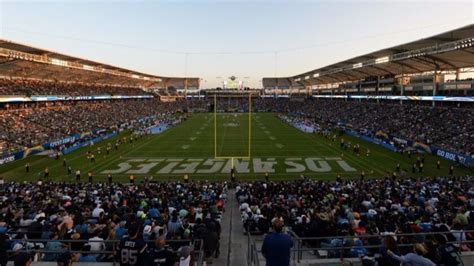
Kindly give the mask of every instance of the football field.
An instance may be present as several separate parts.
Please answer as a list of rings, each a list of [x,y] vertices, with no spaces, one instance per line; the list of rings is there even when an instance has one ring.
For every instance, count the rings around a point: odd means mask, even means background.
[[[191,116],[184,122],[157,135],[144,136],[131,143],[127,142],[119,146],[118,150],[112,149],[109,155],[105,154],[106,146],[110,141],[113,147],[117,137],[98,143],[91,147],[85,147],[65,156],[67,165],[71,166],[73,170],[72,175],[67,176],[67,167],[63,166],[63,158],[57,159],[36,155],[0,167],[0,175],[9,180],[36,180],[43,176],[44,169],[48,167],[51,179],[75,182],[74,172],[79,168],[81,172],[81,181],[86,181],[88,171],[92,172],[95,181],[104,181],[109,173],[113,175],[114,181],[126,181],[130,175],[134,175],[138,181],[147,176],[152,176],[154,181],[180,179],[187,173],[191,179],[211,180],[216,179],[229,179],[230,168],[235,167],[238,179],[263,179],[265,173],[269,174],[271,179],[297,179],[303,174],[311,178],[332,179],[339,175],[343,178],[358,179],[363,171],[367,178],[391,175],[399,162],[402,170],[396,175],[412,175],[411,169],[416,157],[398,154],[376,145],[343,135],[346,142],[359,143],[361,148],[360,155],[355,154],[352,149],[340,150],[340,137],[334,142],[320,135],[304,133],[281,121],[274,113],[255,113],[250,116],[246,113],[235,114],[225,113],[199,113]],[[437,157],[426,154],[423,172],[413,174],[418,176],[447,175],[450,162],[441,160],[441,170],[436,169]],[[85,157],[88,150],[94,153],[97,162],[91,162]],[[457,167],[455,171],[455,175],[464,175],[469,170]],[[31,167],[29,174],[25,170],[26,161],[30,163]],[[117,136],[121,138],[129,136],[131,132],[125,132]],[[370,153],[367,157],[367,148]]]

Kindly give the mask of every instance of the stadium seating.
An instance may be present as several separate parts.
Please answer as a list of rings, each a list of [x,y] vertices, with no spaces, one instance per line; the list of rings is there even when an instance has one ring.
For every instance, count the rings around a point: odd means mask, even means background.
[[[37,95],[56,95],[79,96],[106,95],[143,95],[147,93],[138,87],[128,87],[105,85],[96,85],[77,83],[56,82],[43,80],[21,79],[0,79],[0,96],[7,95],[13,95],[17,96],[20,95],[24,96]]]
[[[159,183],[143,183],[138,185],[118,184],[85,184],[44,183],[40,182],[27,184],[14,183],[0,184],[1,209],[0,214],[0,254],[5,251],[6,245],[11,260],[28,250],[40,260],[54,262],[66,254],[74,254],[77,261],[100,262],[115,262],[120,255],[115,253],[123,236],[131,235],[130,231],[138,228],[140,237],[148,244],[138,265],[149,265],[146,259],[152,260],[156,240],[166,239],[166,249],[176,254],[174,260],[178,260],[180,247],[189,246],[196,251],[201,249],[208,258],[218,252],[218,244],[220,232],[220,216],[223,209],[227,191],[227,184],[206,182],[184,184],[175,182]]]
[[[272,219],[282,219],[290,232],[299,243],[295,249],[307,248],[319,256],[331,258],[373,256],[384,266],[394,262],[387,254],[387,249],[399,255],[410,253],[416,243],[421,243],[428,252],[424,256],[437,264],[454,265],[450,259],[457,258],[459,252],[473,249],[474,193],[471,177],[440,177],[417,179],[386,179],[362,181],[319,181],[303,179],[296,181],[272,182],[240,182],[235,184],[235,195],[246,231],[269,233]],[[64,183],[8,183],[0,182],[0,236],[8,236],[1,244],[12,257],[28,250],[40,260],[55,261],[69,250],[79,258],[89,256],[95,261],[110,262],[119,259],[112,254],[122,237],[138,225],[139,237],[149,245],[142,258],[154,250],[154,241],[165,236],[168,250],[176,254],[184,246],[190,246],[203,252],[208,259],[218,251],[218,242],[220,231],[220,218],[226,205],[229,193],[226,182],[176,182],[152,183],[146,180],[139,184],[89,183],[68,184]]]
[[[333,129],[343,125],[365,135],[374,136],[381,133],[399,138],[423,143],[429,145],[436,145],[444,149],[469,155],[474,154],[474,108],[458,108],[432,107],[409,104],[401,105],[397,104],[350,101],[308,100],[302,102],[286,99],[262,98],[252,100],[252,112],[282,112],[287,113],[294,119],[302,119],[320,128]],[[207,110],[206,106],[212,102],[211,98],[209,101],[198,100],[190,101],[180,101],[173,103],[164,103],[157,100],[109,101],[102,101],[71,103],[50,103],[22,106],[11,106],[7,109],[0,110],[1,131],[0,138],[1,149],[3,153],[9,151],[27,148],[72,134],[113,127],[141,117],[145,117],[160,114],[165,111],[172,112],[185,109],[194,110]],[[233,109],[248,105],[248,99],[234,99],[230,102]],[[219,106],[225,106],[229,104],[229,99],[219,99]]]
[[[113,130],[142,118],[157,116],[161,118],[180,109],[183,105],[179,102],[171,103],[162,103],[156,99],[150,99],[148,100],[127,100],[64,102],[59,102],[29,105],[25,105],[20,108],[13,109],[13,108],[0,110],[0,142],[2,149],[2,153],[8,153],[29,148],[66,137],[72,134],[79,134],[96,130]]]
[[[429,251],[425,256],[437,264],[454,265],[451,257],[445,256],[447,247],[465,251],[472,249],[472,245],[464,242],[474,240],[473,226],[474,215],[472,211],[474,204],[472,184],[472,176],[454,180],[446,177],[418,180],[410,179],[396,180],[386,179],[366,181],[315,181],[263,182],[241,183],[235,188],[245,229],[251,232],[268,233],[273,219],[282,219],[290,231],[294,232],[296,239],[301,238],[302,245],[314,249],[315,253],[332,258],[370,256],[377,255],[380,265],[399,265],[386,254],[388,249],[400,255],[410,253],[415,243],[423,243]],[[408,235],[422,232],[426,235]],[[396,237],[395,234],[408,234]],[[445,244],[451,241],[455,244]]]

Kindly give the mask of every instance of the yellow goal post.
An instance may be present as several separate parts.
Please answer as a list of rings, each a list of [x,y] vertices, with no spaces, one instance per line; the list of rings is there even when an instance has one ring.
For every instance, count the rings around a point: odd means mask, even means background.
[[[242,159],[249,160],[251,157],[251,145],[252,133],[251,135],[252,129],[252,93],[248,91],[247,95],[241,96],[242,97],[248,97],[248,114],[247,112],[248,118],[248,146],[247,155],[245,156],[240,155],[230,156],[219,156],[217,150],[217,121],[218,111],[217,109],[218,103],[217,101],[218,97],[231,97],[229,96],[217,96],[217,94],[214,94],[214,159],[231,159],[232,161],[232,168],[234,164],[234,159]]]

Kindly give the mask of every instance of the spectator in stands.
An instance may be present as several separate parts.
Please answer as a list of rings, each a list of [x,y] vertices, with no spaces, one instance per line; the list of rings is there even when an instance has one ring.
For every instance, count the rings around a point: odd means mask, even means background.
[[[78,260],[78,262],[85,262],[92,263],[97,262],[96,257],[90,253],[91,250],[91,246],[89,245],[84,245],[82,249],[83,253],[80,256]]]
[[[427,252],[426,248],[421,244],[415,244],[413,249],[414,253],[409,253],[403,256],[399,256],[388,250],[387,253],[390,256],[401,263],[401,265],[407,265],[428,266],[433,266],[437,265],[427,258],[423,257]]]
[[[274,232],[266,235],[263,242],[261,250],[264,257],[265,257],[267,266],[290,266],[290,252],[293,245],[293,240],[289,235],[282,232],[284,224],[282,220],[278,218],[275,218],[272,223]]]
[[[12,249],[13,253],[9,259],[13,261],[14,262],[14,266],[30,266],[32,262],[32,258],[31,255],[26,252],[25,251],[23,245],[19,243],[15,243]]]
[[[177,261],[177,257],[175,253],[167,247],[164,238],[161,237],[155,241],[155,247],[152,252],[152,259],[154,263],[154,265],[167,266],[174,266],[176,261]]]

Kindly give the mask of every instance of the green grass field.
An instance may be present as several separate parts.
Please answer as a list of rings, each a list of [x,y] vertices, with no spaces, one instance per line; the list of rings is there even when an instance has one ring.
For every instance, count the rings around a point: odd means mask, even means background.
[[[294,179],[304,174],[311,178],[334,179],[338,173],[341,177],[358,179],[361,172],[365,172],[367,178],[383,176],[394,171],[397,163],[410,175],[415,156],[410,159],[407,155],[401,155],[387,150],[379,146],[343,135],[346,142],[359,143],[361,147],[361,156],[354,154],[352,149],[341,151],[338,139],[333,142],[319,135],[304,133],[284,123],[272,113],[258,113],[251,116],[251,137],[249,141],[249,114],[216,114],[218,120],[214,121],[214,114],[194,114],[187,121],[160,134],[142,137],[130,144],[128,141],[120,146],[118,150],[113,149],[109,155],[105,155],[105,147],[110,142],[115,143],[117,137],[95,144],[93,147],[85,147],[65,156],[67,162],[73,169],[73,176],[67,176],[67,168],[63,166],[62,158],[58,160],[44,156],[37,155],[18,161],[0,167],[0,175],[7,179],[20,181],[27,180],[32,181],[42,177],[45,167],[50,168],[50,179],[75,182],[74,173],[76,169],[81,169],[81,181],[87,181],[87,171],[93,172],[94,181],[105,181],[108,173],[112,173],[115,181],[126,181],[129,175],[134,175],[138,181],[147,176],[153,176],[153,180],[182,179],[183,174],[188,174],[191,179],[228,179],[231,166],[236,166],[238,179],[263,179],[264,173],[268,171],[271,179]],[[451,162],[442,160],[441,170],[437,170],[435,165],[438,158],[431,155],[425,155],[424,172],[414,174],[420,176],[447,175]],[[86,153],[89,149],[96,155],[96,163],[86,160]],[[215,159],[216,154],[220,157],[247,157],[249,149],[250,140],[250,158],[232,159]],[[469,169],[455,168],[455,175],[464,175],[469,173]],[[31,168],[30,173],[25,173],[25,162],[30,162]],[[129,136],[131,132],[123,132],[119,137]],[[366,148],[370,149],[370,155],[366,156]],[[100,146],[101,154],[97,153]]]

